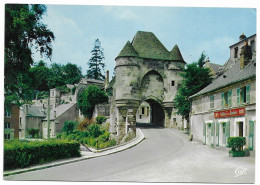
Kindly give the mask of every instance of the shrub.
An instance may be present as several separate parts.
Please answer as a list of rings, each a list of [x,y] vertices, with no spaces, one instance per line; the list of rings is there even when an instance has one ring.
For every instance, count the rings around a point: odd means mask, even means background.
[[[97,124],[101,124],[107,120],[108,119],[104,116],[97,116],[96,119]]]
[[[77,123],[78,122],[72,121],[65,121],[63,126],[62,131],[68,134],[73,132],[76,127]]]
[[[101,126],[97,124],[92,124],[87,127],[87,128],[90,134],[90,136],[95,138],[98,137],[98,136],[103,134],[104,132],[104,130],[101,130]]]
[[[243,147],[246,143],[246,138],[244,137],[228,137],[228,142],[227,140],[228,146],[229,148],[233,148],[230,150],[235,151],[242,151],[243,149]]]
[[[80,150],[79,152],[80,147],[79,143],[75,141],[71,142],[64,140],[55,140],[41,141],[25,142],[21,142],[17,140],[6,142],[4,144],[4,169],[22,168],[30,166],[30,165],[42,163],[46,161],[50,161],[64,158],[75,157],[80,156]]]
[[[93,119],[90,119],[86,118],[80,122],[77,126],[77,130],[81,131],[85,131],[88,126],[93,123]]]
[[[104,142],[108,141],[110,136],[110,133],[108,132],[104,132],[103,134],[98,137],[99,141]]]
[[[32,138],[39,138],[39,129],[28,129],[27,132]]]

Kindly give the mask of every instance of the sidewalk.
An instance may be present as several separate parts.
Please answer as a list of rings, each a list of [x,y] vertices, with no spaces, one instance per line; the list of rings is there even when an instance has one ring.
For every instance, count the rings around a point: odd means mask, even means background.
[[[19,169],[4,171],[3,176],[7,176],[11,175],[18,174],[31,171],[53,167],[63,165],[84,160],[94,158],[111,154],[119,152],[130,148],[140,143],[144,138],[144,136],[139,127],[136,130],[136,138],[128,142],[112,147],[100,150],[96,150],[91,152],[87,151],[81,151],[81,157],[72,158],[68,159],[64,159],[58,160],[48,163],[40,165],[35,165],[27,168]]]

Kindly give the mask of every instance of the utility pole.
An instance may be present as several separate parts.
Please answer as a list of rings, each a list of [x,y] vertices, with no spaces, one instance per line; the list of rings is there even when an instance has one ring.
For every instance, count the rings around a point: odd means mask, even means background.
[[[48,96],[48,101],[47,105],[48,103],[47,108],[48,106],[47,111],[47,139],[51,138],[50,137],[50,96]]]

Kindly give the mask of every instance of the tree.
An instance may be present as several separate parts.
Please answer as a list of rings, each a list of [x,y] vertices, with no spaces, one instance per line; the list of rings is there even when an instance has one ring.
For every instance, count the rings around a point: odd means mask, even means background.
[[[89,70],[87,72],[87,78],[90,78],[100,80],[104,80],[105,78],[106,77],[102,74],[102,70],[104,72],[105,63],[101,62],[105,59],[104,57],[103,48],[101,47],[101,43],[98,38],[95,41],[93,50],[91,51],[92,55],[92,56],[88,62]]]
[[[48,29],[46,25],[41,22],[42,16],[46,11],[46,6],[38,4],[31,5],[25,4],[5,4],[5,42],[4,59],[5,71],[4,73],[5,77],[4,81],[5,95],[6,99],[10,99],[11,97],[18,102],[27,98],[31,96],[23,94],[28,92],[22,88],[27,88],[31,84],[23,84],[27,82],[28,71],[33,63],[32,52],[33,47],[43,56],[50,59],[52,55],[52,46],[51,44],[54,39],[54,34]]]
[[[180,88],[178,90],[177,94],[174,99],[175,105],[177,110],[177,114],[181,115],[182,117],[186,119],[189,124],[189,115],[191,108],[191,103],[189,99],[189,97],[198,92],[204,88],[211,83],[213,79],[209,68],[204,68],[202,64],[204,64],[206,56],[205,55],[203,51],[198,61],[190,64],[187,64],[186,67],[181,75],[183,78],[182,84]]]
[[[78,95],[78,99],[77,100],[78,106],[81,111],[87,118],[91,119],[95,106],[96,105],[102,103],[107,103],[108,99],[108,97],[105,92],[101,90],[96,86],[90,86],[87,88]]]
[[[65,86],[67,84],[74,84],[79,82],[82,77],[81,68],[79,67],[75,64],[67,63],[65,66],[61,64],[53,63],[51,66],[50,70],[50,74],[48,80],[48,84],[49,88],[53,88],[61,86]]]
[[[49,91],[48,80],[50,79],[48,79],[50,75],[50,70],[45,62],[41,60],[36,65],[29,69],[30,73],[32,73],[34,81],[33,86],[34,90],[43,91]]]
[[[79,82],[82,77],[82,75],[81,68],[79,67],[75,64],[68,63],[63,67],[64,69],[64,74],[65,78],[64,80],[66,84],[74,84]]]

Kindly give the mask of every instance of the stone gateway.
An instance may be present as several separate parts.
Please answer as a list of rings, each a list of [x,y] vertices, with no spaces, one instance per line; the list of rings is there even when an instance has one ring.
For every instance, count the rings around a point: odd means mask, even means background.
[[[175,45],[171,51],[168,51],[157,38],[153,33],[149,32],[138,31],[131,42],[127,42],[115,60],[116,64],[115,70],[116,74],[107,87],[106,90],[110,96],[110,131],[117,136],[119,142],[131,132],[135,133],[136,125],[136,113],[139,107],[143,102],[147,102],[150,106],[151,118],[151,122],[154,124],[166,127],[177,127],[182,125],[182,118],[176,114],[176,111],[173,100],[182,81],[181,74],[185,65],[186,64],[177,45]]]

